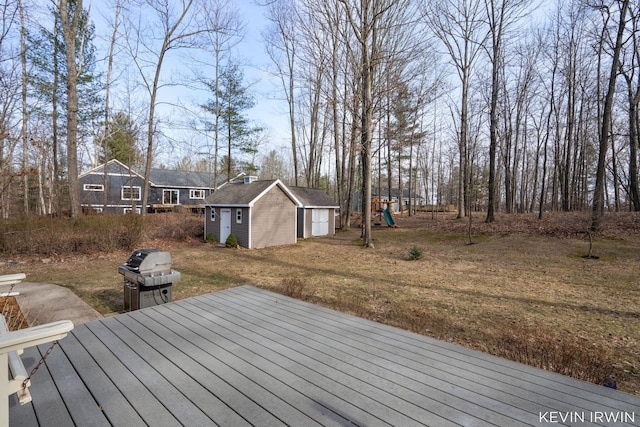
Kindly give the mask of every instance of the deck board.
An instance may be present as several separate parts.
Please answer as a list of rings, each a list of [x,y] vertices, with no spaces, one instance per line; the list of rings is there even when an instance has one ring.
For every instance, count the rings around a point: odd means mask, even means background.
[[[170,425],[268,426],[293,425],[441,426],[454,425],[493,426],[541,425],[541,415],[550,412],[569,414],[616,413],[628,416],[621,425],[640,425],[640,398],[535,368],[300,301],[249,286],[244,286],[132,312],[79,325],[63,340],[32,381],[33,402],[21,407],[10,397],[11,426],[56,425]],[[27,351],[23,357],[27,370],[36,363],[46,346]],[[575,420],[567,425],[584,425]]]
[[[210,323],[207,318],[208,312],[189,312],[185,310],[176,311],[176,316],[192,322],[188,326],[191,330],[200,331],[205,335],[216,334],[223,347],[233,347],[231,358],[225,361],[236,369],[240,370],[251,377],[253,381],[264,386],[282,398],[288,403],[297,408],[303,408],[313,411],[320,410],[324,398],[314,398],[310,400],[309,395],[304,395],[296,386],[295,382],[305,379],[305,384],[301,387],[306,390],[313,381],[320,381],[319,388],[330,389],[334,394],[339,386],[342,393],[352,393],[355,401],[367,400],[368,405],[360,404],[369,407],[385,407],[382,402],[363,398],[365,384],[333,380],[326,375],[335,375],[333,371],[326,369],[318,375],[320,368],[315,360],[307,358],[292,360],[274,352],[267,353],[268,345],[278,345],[275,340],[270,340],[261,334],[257,335],[247,332],[247,338],[233,332],[239,325],[235,322],[229,323],[219,319],[220,323]],[[307,368],[300,374],[291,376],[289,380],[283,381],[282,376],[292,373],[295,364]],[[265,367],[273,364],[287,367],[272,374],[265,372]],[[405,425],[415,424],[415,420],[398,414],[396,421],[400,421]],[[353,408],[343,408],[341,412],[350,412]],[[367,414],[360,411],[358,420]],[[332,407],[343,402],[335,401]],[[389,394],[390,399],[396,397]],[[443,423],[447,420],[438,420]],[[384,421],[384,416],[379,417]]]
[[[122,395],[136,411],[145,423],[152,425],[179,425],[178,421],[161,403],[157,401],[144,383],[140,382],[138,377],[128,369],[126,361],[119,360],[118,356],[124,349],[124,345],[107,346],[88,326],[95,322],[89,322],[76,328],[72,333],[85,347],[91,356]]]
[[[107,327],[114,323],[114,319],[106,319],[105,321],[89,324],[88,328],[97,336],[106,347],[119,349],[117,357],[126,367],[126,371],[121,372],[121,377],[126,378],[134,377],[149,390],[154,398],[146,398],[145,401],[158,401],[175,418],[177,422],[186,425],[205,425],[211,423],[211,419],[203,413],[179,390],[177,386],[166,378],[167,371],[160,361],[157,353],[148,351],[140,345],[141,341],[135,337],[131,337],[126,334],[117,335]],[[185,376],[172,376],[173,381],[185,379]],[[160,419],[165,423],[167,415],[162,414]],[[157,422],[152,418],[148,418],[148,423]],[[158,411],[158,407],[153,407],[153,412]],[[140,353],[135,352],[140,349]]]
[[[359,350],[354,346],[341,345],[337,340],[318,339],[322,330],[311,330],[311,335],[306,334],[307,330],[294,326],[300,334],[296,340],[302,347],[292,344],[283,350],[283,355],[292,350],[307,355],[332,370],[338,370],[338,375],[346,375],[355,376],[373,387],[373,391],[384,390],[392,391],[393,395],[415,406],[423,406],[427,400],[429,409],[450,420],[466,424],[474,418],[469,414],[482,414],[486,421],[500,425],[518,425],[518,419],[526,415],[525,411],[512,411],[508,414],[500,414],[491,399],[483,399],[477,392],[480,383],[468,384],[468,390],[456,384],[451,384],[448,378],[437,378],[439,371],[434,371],[427,375],[418,370],[400,365],[401,358],[391,356],[383,359],[379,354]],[[396,403],[386,395],[379,397],[379,401],[396,407]],[[276,314],[261,315],[256,313],[258,321],[265,322]],[[484,413],[481,405],[494,406],[495,411]],[[279,331],[282,336],[289,336],[295,333],[290,329]],[[425,416],[414,408],[415,418],[423,420]],[[403,407],[405,413],[411,413],[410,408]],[[465,400],[464,396],[472,394],[472,399]],[[331,376],[330,372],[323,375]]]
[[[627,410],[631,407],[623,403],[637,403],[637,397],[627,394],[615,394],[616,399],[609,399],[612,390],[582,381],[566,381],[566,377],[463,347],[398,329],[374,322],[370,322],[320,307],[309,312],[312,316],[307,318],[295,315],[291,310],[300,310],[301,304],[288,306],[286,315],[292,324],[299,325],[304,323],[303,330],[322,334],[324,330],[331,330],[330,342],[344,342],[347,349],[362,348],[369,351],[374,347],[376,355],[383,352],[400,356],[399,360],[393,363],[425,364],[439,363],[437,370],[443,369],[453,375],[475,376],[485,382],[494,380],[496,386],[503,390],[505,386],[513,385],[529,398],[533,392],[549,399],[555,409],[559,401],[568,399],[567,403],[573,408],[586,400],[604,406],[605,410]],[[239,307],[250,310],[250,305],[244,299]],[[345,325],[355,320],[356,331]],[[290,304],[288,300],[279,301],[279,307]],[[253,293],[253,289],[240,296],[245,298]]]
[[[78,420],[84,420],[94,426],[108,426],[109,424],[102,411],[91,396],[88,389],[78,375],[74,367],[70,362],[63,351],[55,351],[55,349],[46,357],[46,367],[55,385],[56,390],[60,393],[60,397],[65,404],[71,418]],[[50,345],[43,345],[38,347],[40,354],[45,355]],[[40,386],[36,384],[33,389]],[[33,378],[39,374],[37,372]]]
[[[378,413],[379,418],[395,424],[427,421],[432,423],[445,424],[447,420],[468,423],[474,418],[469,415],[476,408],[469,408],[464,412],[436,400],[430,402],[429,411],[424,410],[425,395],[410,391],[403,385],[385,379],[359,366],[368,365],[365,359],[352,359],[350,363],[345,363],[337,357],[335,348],[331,345],[319,345],[310,341],[307,336],[293,334],[290,330],[268,325],[268,319],[272,317],[259,314],[260,306],[253,309],[255,319],[248,319],[237,317],[241,311],[234,308],[225,312],[225,304],[218,306],[210,305],[212,310],[218,310],[225,313],[224,318],[219,322],[228,322],[227,327],[231,328],[235,325],[241,326],[241,331],[249,331],[255,328],[258,323],[261,327],[259,334],[248,334],[247,339],[258,343],[271,350],[281,359],[286,360],[289,353],[297,354],[298,365],[296,374],[304,378],[313,376],[323,383],[325,387],[341,385],[345,391],[355,390],[363,397],[361,405]],[[191,302],[195,306],[200,306],[200,310],[195,313],[197,317],[204,317],[207,311],[203,309],[203,300]],[[422,384],[422,390],[427,392],[431,389]],[[410,380],[403,377],[403,382]],[[501,420],[503,425],[506,420]]]
[[[393,328],[388,335],[372,334],[368,329],[352,332],[342,327],[344,320],[343,314],[325,310],[326,316],[317,316],[309,320],[287,311],[286,317],[291,321],[290,328],[298,329],[302,333],[313,333],[322,344],[331,344],[349,354],[361,349],[363,357],[387,370],[416,379],[421,377],[425,381],[436,379],[464,387],[473,392],[475,403],[482,394],[486,394],[492,401],[496,400],[533,409],[536,413],[542,410],[559,410],[563,411],[586,410],[584,398],[591,397],[604,411],[629,410],[628,406],[618,406],[618,401],[609,401],[605,394],[593,395],[593,391],[603,391],[602,387],[583,382],[578,386],[585,386],[591,391],[587,394],[581,392],[581,387],[566,389],[563,382],[558,383],[558,376],[552,375],[551,382],[538,377],[543,371],[524,365],[511,363],[511,370],[503,365],[498,370],[494,364],[485,363],[485,353],[470,351],[459,352],[467,349],[437,341],[438,347],[423,347],[425,351],[416,352],[416,346],[423,343],[424,337],[407,345],[397,338],[407,334],[403,331]],[[257,310],[259,305],[252,306],[246,299],[235,305],[236,310]],[[284,315],[277,313],[266,313],[267,318],[283,318]],[[227,298],[226,305],[230,307],[233,301]],[[334,322],[333,316],[338,317],[340,321]],[[373,347],[377,351],[368,354]],[[392,362],[390,366],[386,366],[388,361]],[[380,340],[380,335],[386,339]],[[522,380],[523,374],[527,379]],[[280,307],[286,303],[280,303]],[[371,325],[377,328],[377,324]]]
[[[133,425],[138,425],[143,423],[143,421],[131,404],[111,380],[96,361],[88,352],[81,342],[77,338],[75,334],[69,334],[61,343],[64,354],[73,365],[77,373],[81,374],[80,378],[89,390],[96,406],[100,409],[110,425],[124,425],[124,423],[129,422]],[[76,330],[84,328],[82,325],[77,325]]]
[[[42,365],[35,376],[31,380],[30,392],[33,400],[39,403],[33,407],[37,421],[37,425],[46,427],[49,426],[54,427],[62,425],[71,425],[72,422],[70,414],[50,374],[48,365]],[[35,367],[42,356],[41,350],[38,347],[29,349],[22,356],[23,362],[27,371],[30,372]],[[25,404],[26,407],[32,404]]]

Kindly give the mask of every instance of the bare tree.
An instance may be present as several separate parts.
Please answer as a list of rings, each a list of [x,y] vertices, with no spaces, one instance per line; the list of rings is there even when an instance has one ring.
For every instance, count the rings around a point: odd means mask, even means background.
[[[458,217],[465,217],[468,195],[469,169],[468,144],[469,114],[469,94],[472,72],[480,53],[480,49],[484,44],[488,35],[483,26],[485,18],[481,0],[457,0],[450,2],[443,2],[431,0],[425,13],[426,21],[438,38],[442,41],[451,60],[456,69],[461,85],[460,111],[458,140],[459,156],[458,201]]]
[[[109,189],[108,170],[106,163],[110,160],[106,156],[106,146],[110,131],[110,98],[112,82],[113,66],[117,37],[120,23],[122,6],[121,0],[116,0],[114,7],[114,16],[112,33],[110,41],[107,62],[107,69],[105,87],[104,131],[102,139],[102,149],[105,154],[104,163],[105,161],[103,181],[104,188],[103,195],[103,211],[107,211]]]
[[[23,164],[22,168],[24,172],[23,179],[23,187],[24,195],[23,206],[25,215],[29,215],[29,187],[27,169],[28,171],[28,148],[27,125],[28,116],[27,93],[28,78],[27,73],[27,66],[26,43],[25,37],[26,31],[25,13],[23,1],[19,0],[18,4],[20,19],[20,52],[21,74],[21,97],[22,103],[21,107],[22,113],[22,121],[21,134],[23,154]]]
[[[332,55],[331,50],[331,31],[327,31],[324,22],[327,18],[325,14],[316,10],[315,5],[309,3],[309,7],[302,8],[300,23],[298,29],[305,43],[300,47],[298,57],[301,68],[298,74],[301,88],[298,103],[300,108],[298,140],[300,144],[300,160],[304,169],[305,179],[305,185],[311,187],[319,187],[320,175],[320,170],[323,160],[327,127],[327,107],[330,103],[325,93],[331,71]]]
[[[372,163],[372,140],[373,112],[374,108],[373,101],[373,88],[372,83],[375,71],[377,57],[379,53],[379,47],[377,43],[378,30],[381,22],[383,10],[389,7],[383,0],[362,0],[354,6],[349,0],[337,0],[344,5],[353,31],[360,45],[361,53],[361,115],[361,135],[360,139],[362,163],[363,189],[362,193],[363,203],[363,247],[373,247],[371,232],[371,213],[372,175],[371,171]]]
[[[263,34],[267,52],[276,68],[276,74],[280,80],[288,106],[290,133],[291,131],[291,145],[294,174],[294,184],[298,186],[298,164],[295,99],[295,71],[298,57],[297,24],[298,17],[295,0],[276,0],[269,4],[267,16],[272,24],[272,28]],[[326,5],[329,3],[321,2]]]
[[[15,1],[6,1],[0,8],[0,218],[9,218],[12,204],[11,192],[13,188],[12,184],[15,180],[17,174],[13,167],[13,161],[17,145],[21,138],[16,136],[18,123],[13,115],[17,113],[20,89],[20,56],[11,40],[11,32],[18,20],[18,16],[22,9],[22,4]]]
[[[495,222],[494,211],[496,202],[495,197],[495,182],[496,154],[498,143],[498,111],[499,83],[499,70],[504,61],[503,52],[503,38],[509,26],[519,20],[522,9],[529,3],[524,0],[485,0],[485,8],[488,21],[490,37],[490,46],[487,50],[492,67],[491,98],[490,105],[490,134],[489,157],[488,201],[486,222]]]
[[[627,50],[624,61],[620,68],[626,83],[627,89],[628,121],[629,147],[629,189],[628,191],[633,210],[640,211],[640,187],[638,181],[638,153],[640,142],[640,122],[639,118],[640,110],[640,43],[638,36],[640,15],[636,5],[629,5],[630,24],[632,25],[631,34],[631,46]]]
[[[596,172],[596,179],[593,200],[591,230],[598,231],[601,226],[601,221],[604,215],[604,198],[606,158],[606,153],[608,149],[609,133],[609,128],[611,121],[613,102],[616,80],[619,68],[620,54],[622,49],[626,20],[627,11],[629,7],[630,0],[623,0],[621,5],[617,2],[619,9],[619,15],[617,33],[615,41],[607,91],[602,112],[600,134],[598,164]],[[606,12],[609,13],[608,6]]]
[[[153,162],[156,131],[156,116],[159,91],[163,85],[162,69],[167,53],[173,51],[203,47],[202,37],[213,30],[206,25],[203,4],[200,0],[182,0],[176,3],[159,0],[143,0],[140,5],[142,9],[140,13],[146,16],[146,28],[142,27],[141,21],[128,21],[126,40],[134,63],[140,73],[144,87],[149,95],[149,107],[147,128],[146,155],[144,178],[144,187],[142,197],[142,214],[146,215],[146,208],[149,197],[149,178]]]

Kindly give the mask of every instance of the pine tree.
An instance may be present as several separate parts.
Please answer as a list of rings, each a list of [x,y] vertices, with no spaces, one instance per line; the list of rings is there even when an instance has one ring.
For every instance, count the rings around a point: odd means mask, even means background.
[[[238,162],[231,156],[233,147],[245,154],[255,154],[256,148],[256,134],[262,130],[258,127],[254,126],[246,115],[246,111],[253,107],[255,103],[253,98],[248,91],[248,87],[243,84],[244,74],[237,64],[233,64],[226,67],[221,73],[218,97],[220,104],[219,112],[223,131],[227,140],[227,158],[230,160],[226,162],[227,172],[227,180],[231,179],[232,175],[231,165]],[[250,169],[253,164],[244,162]]]
[[[129,166],[133,166],[138,164],[141,158],[141,154],[136,147],[139,135],[139,128],[135,126],[130,117],[121,112],[115,114],[107,125],[108,133],[103,141],[100,163],[105,163],[110,160],[115,159]]]

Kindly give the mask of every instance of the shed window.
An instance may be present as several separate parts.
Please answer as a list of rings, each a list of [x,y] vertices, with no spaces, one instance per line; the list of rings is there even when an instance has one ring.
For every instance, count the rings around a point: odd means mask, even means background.
[[[84,184],[83,187],[84,191],[104,191],[104,185],[102,184]]]
[[[124,200],[141,200],[141,187],[137,186],[124,186],[122,187],[121,188],[121,199]]]
[[[237,224],[241,224],[242,222],[242,209],[237,209],[236,212],[236,222]]]
[[[189,191],[189,195],[190,199],[205,199],[205,191],[201,189],[192,189]]]
[[[211,208],[211,214],[210,216],[211,222],[216,222],[216,212],[215,208]]]

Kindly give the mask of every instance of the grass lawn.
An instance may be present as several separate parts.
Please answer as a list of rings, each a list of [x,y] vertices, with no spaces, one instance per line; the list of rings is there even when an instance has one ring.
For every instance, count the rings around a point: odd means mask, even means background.
[[[148,240],[143,245],[172,251],[174,268],[182,273],[182,280],[173,286],[173,299],[181,299],[242,284],[250,284],[385,323],[599,383],[613,374],[620,390],[640,395],[640,234],[634,229],[640,217],[624,218],[631,228],[615,225],[608,231],[593,236],[593,253],[598,259],[586,259],[589,242],[580,218],[567,216],[557,221],[540,222],[524,216],[507,220],[501,217],[496,225],[474,224],[473,243],[469,245],[465,221],[442,215],[436,218],[424,214],[413,218],[397,217],[398,229],[373,228],[374,248],[363,249],[360,244],[360,229],[337,233],[334,237],[308,239],[293,245],[253,250],[225,248],[196,241]],[[129,252],[118,252],[51,257],[51,262],[24,260],[26,264],[0,267],[0,274],[26,272],[28,281],[54,283],[68,287],[106,316],[123,310],[122,278],[117,272],[118,265],[126,260]],[[424,256],[418,260],[409,260],[410,248],[420,248]]]

